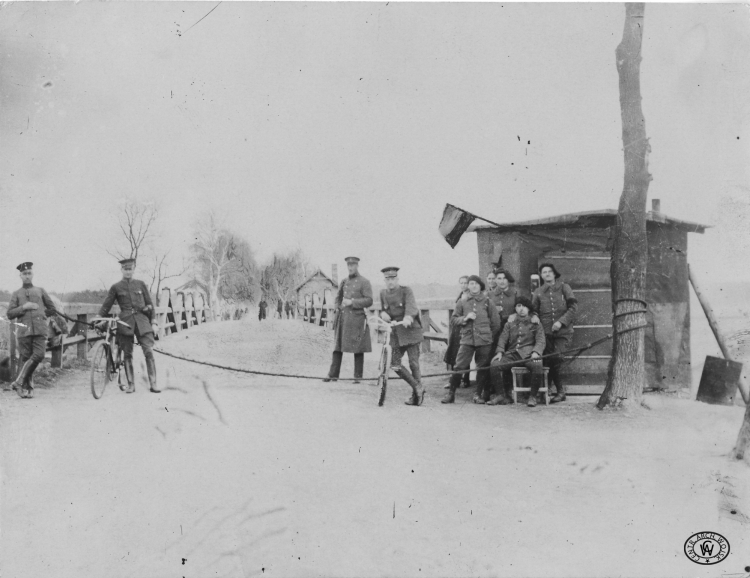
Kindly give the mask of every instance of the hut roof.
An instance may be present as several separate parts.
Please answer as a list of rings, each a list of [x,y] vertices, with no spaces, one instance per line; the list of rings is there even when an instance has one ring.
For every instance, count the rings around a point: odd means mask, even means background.
[[[469,232],[488,229],[499,231],[515,231],[521,229],[542,229],[562,227],[571,228],[605,228],[613,225],[617,214],[617,209],[605,209],[601,210],[573,213],[526,221],[503,224],[499,226],[477,221],[468,228]],[[672,218],[660,212],[649,211],[645,214],[647,221],[661,223],[687,232],[702,233],[711,226]]]
[[[333,287],[337,287],[330,277],[329,277],[320,269],[318,269],[313,273],[295,288],[295,292],[297,291],[307,283],[318,275],[322,276],[324,278],[330,282]]]

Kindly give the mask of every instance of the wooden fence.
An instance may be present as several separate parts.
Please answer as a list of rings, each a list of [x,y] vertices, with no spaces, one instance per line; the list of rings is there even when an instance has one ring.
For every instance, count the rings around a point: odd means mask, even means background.
[[[218,319],[212,312],[203,294],[188,292],[172,292],[165,287],[158,296],[152,323],[155,339],[162,339],[172,334],[187,330],[194,326]],[[64,305],[63,313],[67,316],[79,320],[75,323],[68,322],[68,334],[57,335],[48,340],[48,349],[51,353],[51,367],[61,368],[65,351],[74,345],[77,349],[77,359],[87,360],[89,350],[93,343],[102,338],[100,334],[84,324],[97,315],[101,305],[93,304],[70,303]],[[11,380],[17,373],[16,340],[10,328],[8,339],[10,345],[9,358],[9,368],[0,374],[0,379]],[[116,304],[109,313],[119,314],[119,308]],[[8,303],[0,303],[6,307]]]

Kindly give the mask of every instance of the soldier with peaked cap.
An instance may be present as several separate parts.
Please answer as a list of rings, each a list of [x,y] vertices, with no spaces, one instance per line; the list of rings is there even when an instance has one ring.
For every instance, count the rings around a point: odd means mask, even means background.
[[[371,282],[358,273],[359,257],[346,257],[349,276],[341,281],[335,302],[337,313],[334,323],[335,341],[331,365],[328,375],[323,381],[331,381],[339,377],[342,358],[344,352],[353,353],[355,362],[354,373],[355,383],[363,376],[364,354],[372,351],[371,346],[370,334],[365,310],[372,305],[373,301]]]
[[[23,286],[12,294],[9,304],[7,314],[8,318],[14,320],[18,328],[16,333],[19,347],[21,368],[17,377],[11,386],[22,397],[29,398],[33,397],[33,385],[31,380],[36,367],[44,360],[48,330],[47,315],[57,314],[56,307],[45,290],[32,284],[33,274],[33,263],[25,262],[17,266]]]
[[[154,339],[153,329],[151,323],[154,312],[153,302],[148,289],[144,282],[133,278],[136,260],[131,258],[119,260],[123,277],[122,280],[112,285],[104,302],[99,312],[99,316],[107,316],[115,300],[121,309],[119,317],[126,325],[118,323],[117,330],[118,344],[123,351],[127,385],[124,391],[131,393],[135,391],[133,363],[132,365],[134,339],[134,335],[137,336],[145,357],[150,387],[150,391],[158,393],[155,361],[153,353]]]
[[[390,337],[390,343],[392,350],[391,369],[412,387],[412,397],[405,402],[408,405],[421,405],[425,394],[425,389],[422,385],[419,361],[420,349],[423,338],[423,331],[415,298],[412,290],[408,287],[400,285],[398,275],[399,267],[387,267],[381,270],[385,277],[386,289],[380,291],[381,311],[380,317],[387,322],[403,322],[403,325],[396,326]],[[403,366],[402,361],[404,354],[408,354],[410,371]]]

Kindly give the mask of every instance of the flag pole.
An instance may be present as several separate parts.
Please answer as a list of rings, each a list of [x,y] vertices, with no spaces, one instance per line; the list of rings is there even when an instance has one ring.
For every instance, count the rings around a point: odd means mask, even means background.
[[[473,216],[478,219],[486,222],[493,225],[500,227],[504,226],[500,224],[489,220],[479,216],[475,215]]]

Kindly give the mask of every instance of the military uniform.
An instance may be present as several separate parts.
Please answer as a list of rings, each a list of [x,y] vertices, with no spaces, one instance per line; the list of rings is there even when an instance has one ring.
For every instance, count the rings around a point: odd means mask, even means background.
[[[16,333],[20,356],[20,371],[12,386],[22,397],[33,397],[32,377],[36,367],[44,360],[48,330],[47,315],[57,314],[56,307],[45,290],[30,283],[24,283],[22,288],[13,293],[8,306],[7,315],[8,319],[13,320],[17,325]],[[31,270],[32,263],[28,262],[22,264],[17,267],[21,273]],[[33,303],[37,305],[37,309],[23,309],[25,303]]]
[[[335,340],[331,366],[328,375],[328,380],[335,379],[339,377],[341,363],[344,353],[354,353],[354,359],[355,363],[354,374],[355,379],[363,377],[364,353],[372,352],[370,334],[365,310],[372,305],[373,301],[371,282],[358,273],[353,273],[341,281],[335,302],[337,313],[334,323]],[[343,305],[343,299],[352,299],[352,304],[347,306]]]
[[[545,332],[546,342],[545,355],[555,354],[544,361],[549,367],[550,380],[556,385],[557,394],[553,401],[559,401],[564,398],[565,392],[560,376],[560,370],[563,360],[562,352],[569,348],[573,333],[573,324],[577,310],[577,301],[570,286],[556,278],[553,284],[546,283],[535,290],[532,296],[533,309],[538,313]],[[555,322],[560,322],[562,326],[558,331],[553,332],[552,327]]]
[[[470,294],[464,299],[457,302],[453,315],[453,322],[460,326],[460,345],[457,356],[454,370],[459,371],[469,369],[472,358],[476,358],[477,369],[489,366],[492,357],[491,353],[494,337],[500,329],[500,317],[494,304],[483,291],[477,294]],[[488,371],[477,371],[477,389],[473,401],[484,403],[489,397],[490,389]],[[450,390],[443,403],[453,403],[455,391],[461,380],[461,374],[453,374],[450,379]],[[470,312],[476,314],[476,319],[466,319],[466,315]]]
[[[415,298],[413,292],[409,287],[399,286],[393,289],[385,289],[380,291],[381,310],[387,314],[393,322],[402,322],[407,315],[413,319],[410,327],[399,325],[394,327],[390,337],[390,345],[392,349],[390,368],[413,388],[412,400],[406,402],[410,405],[420,405],[424,393],[421,382],[421,373],[419,361],[421,344],[423,340],[423,331]],[[382,270],[386,277],[395,277],[399,268],[390,267]],[[404,354],[408,355],[410,372],[403,366],[402,362]]]
[[[506,323],[498,341],[497,353],[491,364],[492,368],[491,372],[495,396],[487,403],[491,405],[511,403],[512,375],[511,370],[512,366],[525,366],[531,373],[531,390],[529,398],[535,398],[543,380],[543,369],[542,360],[531,360],[532,353],[536,353],[541,357],[545,348],[545,337],[543,327],[538,323],[533,323],[528,315],[523,318],[517,315],[514,321]],[[526,360],[525,363],[517,363]]]
[[[158,392],[156,374],[155,360],[153,355],[154,337],[151,321],[153,316],[153,302],[148,289],[144,282],[134,279],[128,279],[124,278],[110,287],[108,294],[99,312],[99,316],[103,317],[108,315],[112,306],[116,301],[120,308],[119,319],[127,325],[117,324],[117,335],[118,343],[124,354],[126,377],[128,384],[128,392],[134,391],[134,373],[132,363],[134,340],[134,336],[137,336],[145,357],[151,391]]]

